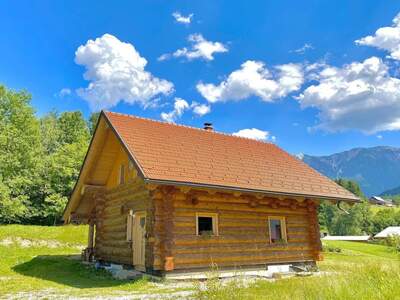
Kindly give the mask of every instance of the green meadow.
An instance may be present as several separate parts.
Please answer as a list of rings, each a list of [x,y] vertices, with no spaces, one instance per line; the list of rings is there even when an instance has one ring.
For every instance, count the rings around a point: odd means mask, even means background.
[[[88,229],[84,226],[65,226],[55,227],[12,225],[0,226],[0,298],[22,299],[26,298],[51,299],[71,297],[78,298],[92,298],[115,299],[122,297],[129,299],[139,299],[151,296],[160,299],[271,299],[400,299],[400,255],[392,248],[381,245],[350,242],[331,241],[324,244],[326,258],[318,264],[321,272],[313,276],[284,278],[273,280],[245,280],[239,277],[228,281],[221,281],[212,277],[204,282],[184,283],[154,282],[146,278],[135,281],[124,281],[113,279],[107,272],[82,264],[79,259],[79,255],[86,242]]]

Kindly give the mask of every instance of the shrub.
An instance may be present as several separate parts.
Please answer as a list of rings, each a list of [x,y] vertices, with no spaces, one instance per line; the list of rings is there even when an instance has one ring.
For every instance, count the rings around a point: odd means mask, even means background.
[[[400,252],[400,235],[391,235],[385,239],[385,244],[390,247],[392,247],[396,250],[394,251]]]
[[[342,249],[338,247],[327,246],[323,246],[323,251],[326,252],[337,253],[341,253],[342,251]]]

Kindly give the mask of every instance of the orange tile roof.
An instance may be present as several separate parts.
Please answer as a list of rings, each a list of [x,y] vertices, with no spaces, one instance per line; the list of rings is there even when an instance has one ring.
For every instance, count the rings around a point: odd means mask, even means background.
[[[292,195],[299,195],[355,201],[359,198],[316,171],[304,163],[273,144],[211,131],[141,118],[133,116],[110,112],[104,112],[106,117],[140,168],[146,180],[174,182],[174,183],[202,185]]]

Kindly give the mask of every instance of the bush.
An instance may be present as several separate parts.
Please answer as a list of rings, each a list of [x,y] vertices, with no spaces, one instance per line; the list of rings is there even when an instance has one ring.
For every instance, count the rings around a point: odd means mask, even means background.
[[[323,251],[326,252],[337,253],[341,253],[342,251],[342,249],[338,247],[327,246],[323,246]]]
[[[385,244],[390,247],[392,247],[396,250],[394,251],[400,252],[400,235],[391,235],[385,239]]]

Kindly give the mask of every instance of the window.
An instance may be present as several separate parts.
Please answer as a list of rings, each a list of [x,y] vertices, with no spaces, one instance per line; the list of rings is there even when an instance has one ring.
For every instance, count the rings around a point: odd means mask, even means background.
[[[218,223],[217,214],[203,213],[197,213],[196,216],[196,234],[200,236],[217,236],[218,234]]]
[[[269,217],[268,221],[270,242],[273,243],[287,243],[286,226],[285,218],[283,217]]]
[[[125,166],[122,164],[120,167],[119,180],[119,184],[121,185],[125,183]]]

